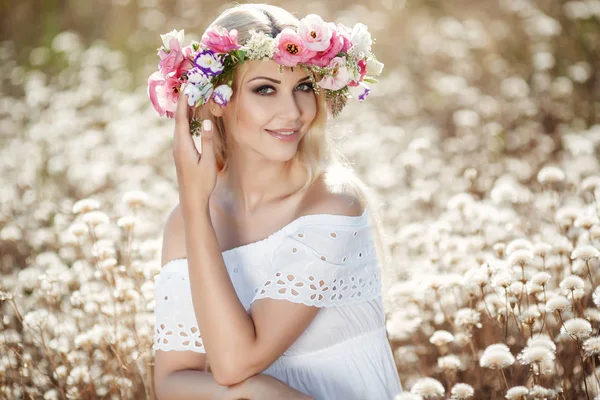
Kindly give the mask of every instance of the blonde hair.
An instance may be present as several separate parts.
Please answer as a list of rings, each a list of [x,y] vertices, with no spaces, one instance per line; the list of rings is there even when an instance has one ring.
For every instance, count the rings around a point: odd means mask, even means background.
[[[382,219],[374,193],[353,173],[349,163],[344,156],[336,151],[332,138],[327,133],[328,110],[324,91],[320,91],[317,97],[317,113],[306,134],[300,142],[295,158],[307,168],[308,178],[303,188],[308,188],[322,176],[326,176],[336,190],[340,192],[351,190],[360,200],[361,204],[367,208],[373,225],[378,255],[382,269],[384,293],[387,293],[387,285],[388,281],[385,277],[389,262],[389,252],[384,244]],[[266,4],[239,4],[226,9],[207,29],[219,25],[230,31],[235,28],[238,32],[238,42],[243,45],[250,37],[250,31],[263,32],[275,38],[285,28],[297,29],[299,21],[294,15],[279,7]],[[217,167],[219,171],[226,169],[228,159],[226,131],[222,117],[213,117],[215,129],[215,147]],[[233,85],[234,97],[239,89],[239,85],[248,69],[246,62],[236,69]],[[238,110],[234,109],[235,116]]]

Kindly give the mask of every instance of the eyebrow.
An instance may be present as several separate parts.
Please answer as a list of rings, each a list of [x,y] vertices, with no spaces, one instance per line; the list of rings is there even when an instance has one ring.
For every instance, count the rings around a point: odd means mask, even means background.
[[[277,84],[281,84],[281,81],[271,78],[262,76],[258,76],[249,80],[248,83],[254,81],[254,80],[263,79],[270,81]],[[302,78],[297,82],[299,83],[304,81],[310,79],[310,76],[306,76]]]

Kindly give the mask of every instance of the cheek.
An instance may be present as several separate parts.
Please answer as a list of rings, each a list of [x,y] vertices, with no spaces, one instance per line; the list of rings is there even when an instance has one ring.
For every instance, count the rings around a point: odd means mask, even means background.
[[[312,93],[308,94],[303,94],[299,95],[297,101],[298,101],[298,105],[302,112],[302,118],[306,120],[312,120],[316,116],[317,108],[317,101],[314,95]]]

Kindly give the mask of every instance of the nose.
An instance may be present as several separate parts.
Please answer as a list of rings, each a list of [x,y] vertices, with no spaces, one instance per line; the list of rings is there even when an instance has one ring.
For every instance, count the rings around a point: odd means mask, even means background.
[[[295,93],[292,92],[284,96],[280,96],[280,100],[278,106],[278,113],[282,119],[289,121],[296,121],[300,118],[302,113],[301,106],[297,97]]]

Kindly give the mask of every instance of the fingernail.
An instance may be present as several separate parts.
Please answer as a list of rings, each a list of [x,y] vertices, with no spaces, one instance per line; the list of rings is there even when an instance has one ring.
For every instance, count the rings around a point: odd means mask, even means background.
[[[212,128],[212,121],[207,119],[203,121],[203,125],[202,126],[204,131],[210,131]]]

